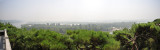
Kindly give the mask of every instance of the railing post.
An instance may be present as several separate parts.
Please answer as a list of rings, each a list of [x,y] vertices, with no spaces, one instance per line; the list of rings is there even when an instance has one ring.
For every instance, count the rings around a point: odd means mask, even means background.
[[[6,44],[5,47],[6,50],[12,50],[11,47],[9,39],[7,34],[7,30],[5,28],[4,30],[4,34],[5,38],[4,36]]]

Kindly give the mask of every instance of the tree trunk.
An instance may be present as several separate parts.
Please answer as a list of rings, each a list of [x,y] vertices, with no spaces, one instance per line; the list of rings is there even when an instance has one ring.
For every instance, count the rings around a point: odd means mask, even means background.
[[[96,50],[96,49],[95,45],[92,45],[92,50]]]
[[[78,44],[77,43],[76,48],[78,50],[79,46],[78,48]]]

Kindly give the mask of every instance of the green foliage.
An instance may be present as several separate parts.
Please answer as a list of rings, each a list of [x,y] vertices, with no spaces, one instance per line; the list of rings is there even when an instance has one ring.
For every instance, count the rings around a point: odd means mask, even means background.
[[[1,23],[0,21],[0,30],[7,29],[8,34],[12,48],[14,50],[82,50],[80,49],[87,50],[159,50],[160,42],[160,28],[159,24],[160,20],[158,19],[157,19],[152,22],[146,23],[133,24],[131,28],[131,29],[124,28],[123,30],[118,30],[113,32],[113,34],[109,34],[109,32],[96,31],[86,30],[68,30],[66,33],[62,34],[58,33],[54,31],[43,29],[29,29],[29,30],[25,28],[24,29],[20,28],[17,28],[9,23]]]
[[[155,19],[153,22],[157,24],[160,24],[160,19]]]
[[[10,42],[13,50],[67,50],[65,49],[69,50],[84,49],[88,50],[89,49],[105,49],[109,48],[113,49],[114,46],[118,47],[115,49],[119,49],[119,42],[114,39],[112,35],[111,35],[107,32],[96,31],[82,30],[68,30],[66,34],[61,34],[53,31],[41,29],[37,30],[38,29],[32,29],[28,30],[24,28],[25,29],[19,29],[8,23],[0,23],[0,29],[7,29],[9,38],[10,38]],[[112,47],[112,48],[109,46],[106,45],[111,45]]]
[[[115,39],[119,41],[120,41],[122,47],[120,48],[124,49],[129,50],[127,49],[132,50],[130,49],[134,50],[139,49],[139,50],[146,49],[150,50],[151,49],[156,50],[160,49],[158,46],[160,46],[159,40],[160,36],[160,27],[156,24],[159,22],[160,22],[159,18],[158,20],[157,18],[155,21],[154,19],[154,22],[145,23],[135,24],[132,25],[131,29],[125,29],[117,31],[114,31]]]
[[[119,49],[119,42],[114,39],[112,35],[111,35],[107,32],[95,31],[81,30],[77,30],[73,31],[69,30],[68,32],[67,30],[67,34],[73,39],[74,43],[75,44],[77,49],[81,49],[82,48],[87,50],[94,49],[92,50],[97,49],[105,49],[109,48],[113,49]],[[111,46],[106,46],[109,45]],[[112,45],[112,48],[111,47]]]
[[[115,31],[113,32],[115,36],[115,39],[121,42],[121,46],[123,49],[130,50],[131,48],[132,43],[129,42],[130,40],[133,36],[134,35],[126,31],[118,30],[120,31]]]
[[[15,38],[10,38],[11,42],[12,46],[13,44],[12,48],[15,49],[21,49],[19,50],[23,49],[27,49],[25,50],[32,49],[36,49],[37,50],[42,49],[43,50],[54,49],[59,50],[68,48],[66,47],[68,46],[63,43],[67,40],[65,38],[67,37],[64,37],[60,34],[53,31],[45,30],[33,30],[35,29],[31,30],[27,30],[21,29],[23,30],[17,30],[15,33],[17,34],[13,37]],[[14,36],[9,36],[12,37]],[[15,45],[17,46],[14,46]]]

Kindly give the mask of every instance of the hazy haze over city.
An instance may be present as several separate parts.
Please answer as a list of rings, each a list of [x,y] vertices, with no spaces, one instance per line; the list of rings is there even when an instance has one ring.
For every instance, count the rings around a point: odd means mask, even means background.
[[[0,20],[18,20],[30,22],[117,22],[132,21],[143,22],[152,21],[157,18],[160,18],[160,1],[158,0],[0,0]]]

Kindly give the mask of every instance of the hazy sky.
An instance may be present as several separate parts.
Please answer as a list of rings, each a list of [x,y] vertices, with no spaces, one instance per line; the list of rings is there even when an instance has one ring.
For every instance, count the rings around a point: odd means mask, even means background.
[[[64,21],[71,22],[97,22],[120,21],[141,21],[139,20],[145,21],[149,21],[153,20],[157,18],[160,18],[160,0],[0,0],[0,19],[9,20],[16,20],[33,21],[45,21],[62,22],[66,22]]]

